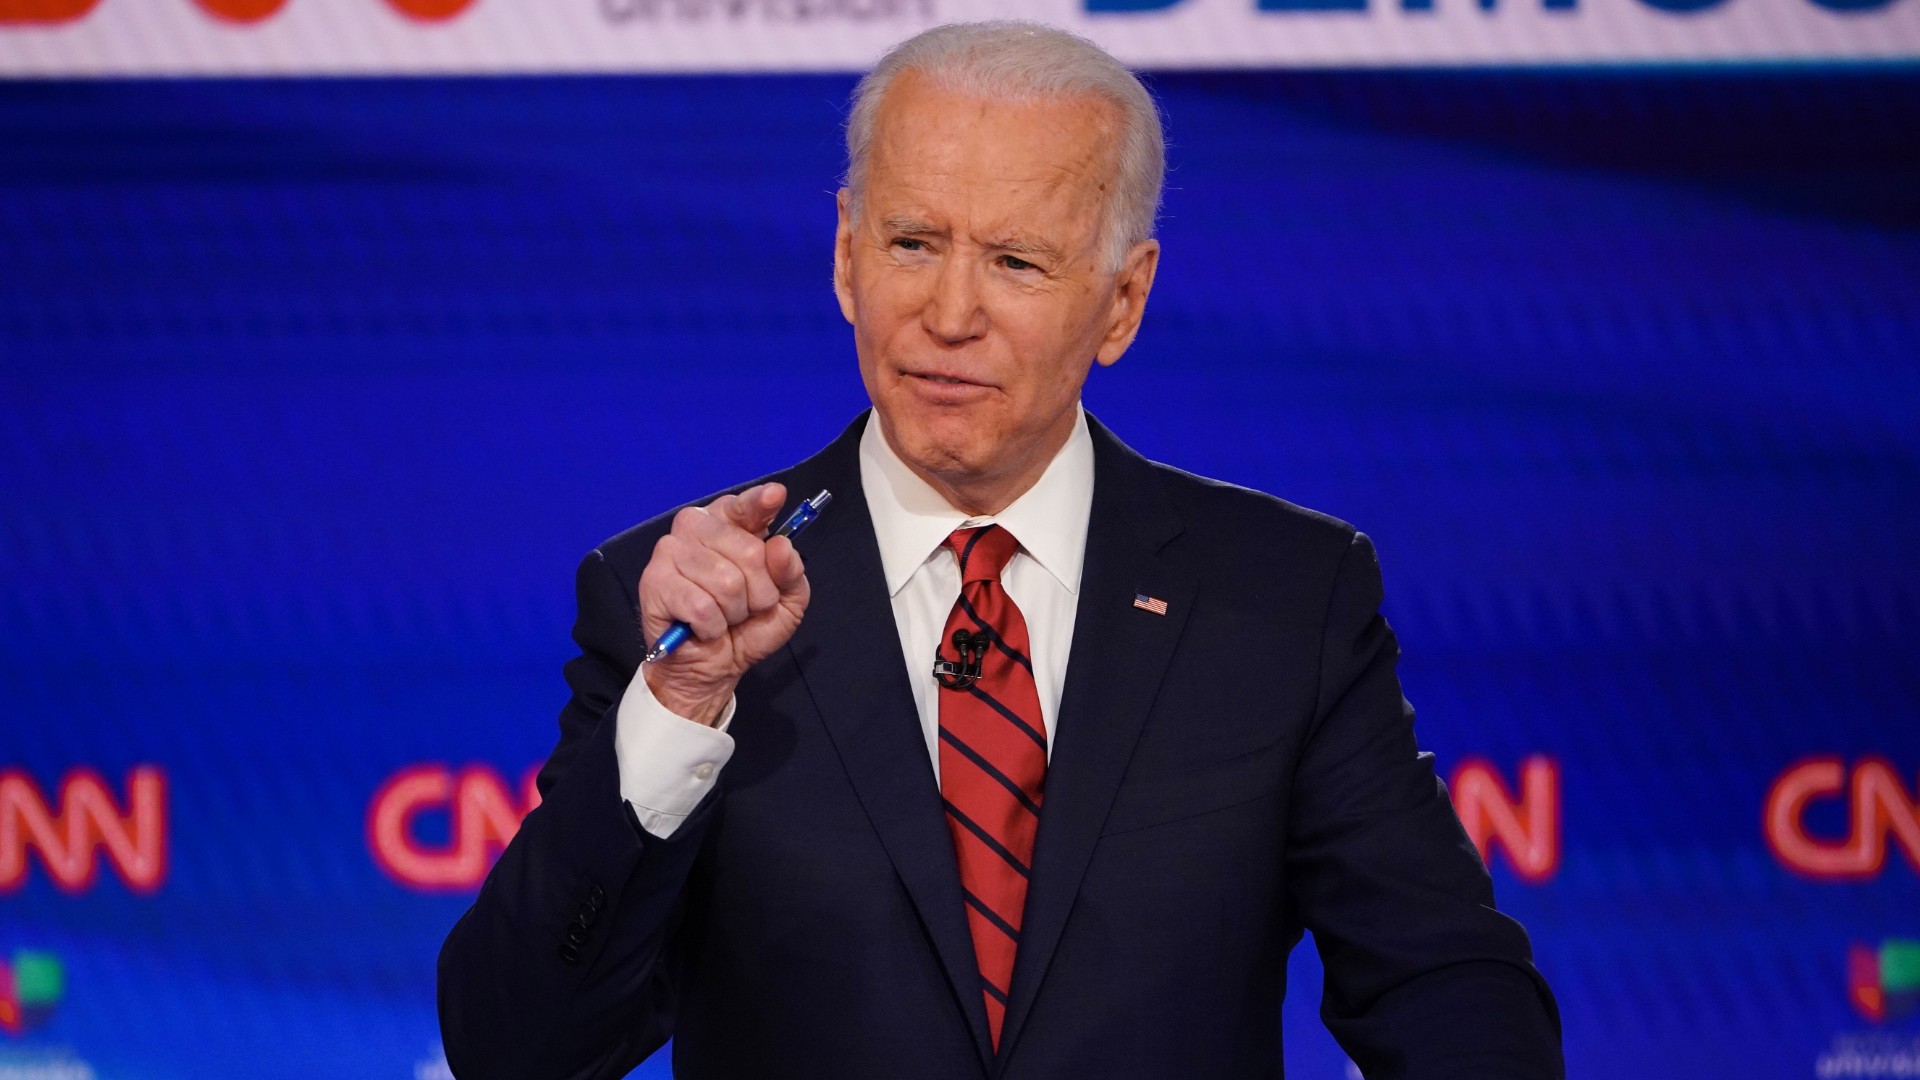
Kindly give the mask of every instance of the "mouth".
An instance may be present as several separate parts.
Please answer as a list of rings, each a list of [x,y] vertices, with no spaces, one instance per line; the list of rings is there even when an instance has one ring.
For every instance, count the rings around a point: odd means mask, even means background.
[[[929,385],[943,387],[989,389],[990,384],[948,373],[933,371],[918,371],[904,370],[901,374],[906,378]]]

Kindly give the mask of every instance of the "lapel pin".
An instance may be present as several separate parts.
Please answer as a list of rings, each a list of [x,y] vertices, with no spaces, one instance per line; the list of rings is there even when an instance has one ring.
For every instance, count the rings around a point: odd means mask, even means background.
[[[1167,614],[1168,608],[1167,601],[1140,593],[1134,597],[1132,607],[1163,616]]]

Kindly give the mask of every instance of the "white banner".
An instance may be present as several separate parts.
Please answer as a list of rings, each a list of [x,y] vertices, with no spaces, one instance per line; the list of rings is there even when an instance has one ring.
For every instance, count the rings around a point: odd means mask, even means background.
[[[1007,17],[1036,19],[1083,33],[1136,67],[1483,65],[1701,62],[1843,62],[1920,60],[1920,0],[172,0],[170,0],[0,0],[0,76],[860,70],[890,45],[921,29],[946,21]]]

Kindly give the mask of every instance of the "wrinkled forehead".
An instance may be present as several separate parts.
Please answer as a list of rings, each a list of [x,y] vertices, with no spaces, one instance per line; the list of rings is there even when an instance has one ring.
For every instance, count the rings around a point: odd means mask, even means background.
[[[943,87],[918,73],[907,73],[891,87],[878,112],[868,162],[866,204],[882,214],[923,214],[938,207],[906,204],[951,202],[975,210],[1029,210],[1082,217],[1101,208],[1115,186],[1119,107],[1091,94],[1022,98],[984,96]]]
[[[895,79],[876,111],[873,150],[921,150],[928,141],[939,139],[974,139],[978,145],[1040,155],[1053,154],[1063,158],[1110,158],[1122,128],[1121,106],[1095,94],[1067,92],[1050,94],[996,94],[950,85],[922,72],[908,71]]]

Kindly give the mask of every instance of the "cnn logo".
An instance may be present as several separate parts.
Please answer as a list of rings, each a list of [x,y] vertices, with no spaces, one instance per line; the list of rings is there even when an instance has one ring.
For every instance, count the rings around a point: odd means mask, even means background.
[[[21,769],[0,769],[0,894],[20,889],[26,880],[30,854],[35,855],[57,888],[73,895],[92,889],[102,859],[133,892],[152,893],[159,889],[167,873],[167,782],[164,772],[155,766],[141,765],[128,773],[124,809],[107,781],[92,769],[73,769],[49,792]]]
[[[497,771],[482,765],[456,770],[444,764],[414,764],[391,776],[370,801],[367,818],[367,842],[377,864],[393,880],[410,888],[426,891],[459,891],[478,887],[494,861],[517,832],[523,817],[540,804],[536,769],[528,771],[517,793]],[[443,844],[424,840],[416,826],[419,817],[444,814],[449,835]]]
[[[1884,759],[1869,756],[1848,769],[1838,756],[1810,758],[1789,768],[1777,778],[1766,798],[1763,822],[1766,838],[1778,862],[1801,875],[1818,880],[1859,881],[1877,877],[1886,865],[1889,848],[1899,848],[1911,868],[1920,871],[1920,798],[1909,794],[1897,770]],[[1816,835],[1805,823],[1810,803],[1834,799],[1846,813],[1847,835],[1833,838]]]

